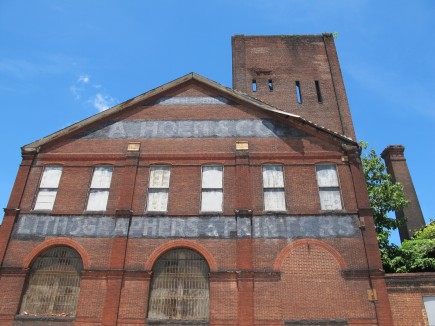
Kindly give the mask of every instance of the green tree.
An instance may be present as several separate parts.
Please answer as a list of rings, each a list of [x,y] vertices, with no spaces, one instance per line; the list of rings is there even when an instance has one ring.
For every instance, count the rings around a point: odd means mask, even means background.
[[[415,234],[413,238],[404,241],[401,246],[390,243],[389,239],[391,232],[399,227],[405,221],[400,221],[388,216],[388,213],[402,209],[408,205],[408,201],[405,196],[403,190],[403,186],[399,183],[393,183],[390,176],[386,171],[385,165],[381,157],[377,155],[373,149],[369,149],[367,153],[362,153],[361,158],[371,206],[374,211],[374,220],[383,266],[386,272],[412,272],[435,271],[435,222],[433,222]],[[360,141],[360,146],[367,151],[367,143]]]

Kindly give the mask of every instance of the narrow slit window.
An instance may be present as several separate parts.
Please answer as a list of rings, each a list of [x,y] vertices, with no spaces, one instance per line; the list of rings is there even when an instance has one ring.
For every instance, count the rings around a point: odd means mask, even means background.
[[[202,166],[202,187],[201,210],[203,212],[222,212],[223,194],[223,181],[222,183],[223,170],[222,166],[218,165],[212,165],[208,166]]]
[[[252,81],[252,85],[251,85],[253,93],[254,92],[258,91],[257,90],[257,83],[255,79],[253,80]]]
[[[300,83],[299,81],[296,81],[295,85],[296,87],[296,92],[298,104],[302,104],[302,95]]]
[[[170,165],[158,165],[156,166],[151,166],[150,171],[150,177],[148,195],[147,212],[166,212],[167,210],[169,192],[170,176]]]
[[[316,79],[315,83],[316,91],[317,95],[318,103],[322,103],[323,101],[322,95],[321,92],[319,80],[318,82]]]
[[[88,201],[86,211],[105,211],[107,206],[112,175],[112,167],[108,166],[95,167],[91,183]]]
[[[269,79],[268,82],[268,87],[270,91],[273,91],[273,83],[272,79]]]
[[[284,180],[283,173],[283,167],[280,165],[263,165],[263,180],[264,202],[264,207],[265,211],[286,211],[285,198]]]
[[[341,195],[338,177],[336,166],[333,164],[322,164],[316,166],[316,172],[321,206],[321,210],[342,210],[342,204]]]
[[[34,207],[34,210],[52,210],[54,205],[62,172],[62,167],[58,166],[47,166],[44,170],[41,180],[36,200]]]

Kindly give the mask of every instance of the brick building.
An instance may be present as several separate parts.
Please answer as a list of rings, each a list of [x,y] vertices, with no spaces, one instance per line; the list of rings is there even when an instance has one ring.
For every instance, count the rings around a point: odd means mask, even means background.
[[[423,297],[435,296],[433,278],[425,274],[418,278],[384,276],[355,136],[333,39],[330,34],[303,36],[233,37],[233,90],[194,73],[189,74],[23,147],[22,160],[0,230],[0,325],[394,325],[427,325]]]

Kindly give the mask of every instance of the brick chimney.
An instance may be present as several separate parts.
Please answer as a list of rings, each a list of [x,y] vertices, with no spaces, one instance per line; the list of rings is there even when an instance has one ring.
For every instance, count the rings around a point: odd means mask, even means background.
[[[381,155],[385,162],[387,171],[392,177],[392,182],[400,182],[403,186],[406,198],[410,201],[408,206],[402,210],[395,212],[397,220],[406,217],[407,221],[403,226],[399,228],[399,232],[401,241],[408,239],[414,235],[415,231],[421,228],[425,225],[424,219],[418,199],[413,183],[404,155],[404,151],[405,149],[403,145],[390,145],[385,148]]]

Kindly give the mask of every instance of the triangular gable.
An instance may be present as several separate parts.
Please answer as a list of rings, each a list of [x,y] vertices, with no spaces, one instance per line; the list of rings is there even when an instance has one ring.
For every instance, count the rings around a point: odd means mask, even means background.
[[[219,105],[227,104],[231,102],[248,105],[257,109],[271,113],[281,118],[289,121],[291,125],[298,125],[326,135],[333,138],[337,141],[353,146],[357,146],[357,143],[350,138],[339,134],[305,119],[297,115],[282,111],[262,101],[243,93],[224,86],[199,75],[194,73],[191,73],[171,82],[149,91],[134,98],[126,101],[107,110],[90,117],[52,134],[22,147],[22,152],[30,152],[37,151],[40,147],[67,136],[80,130],[84,130],[100,121],[106,121],[130,108],[138,105],[142,103],[147,103],[147,105],[186,105],[190,106],[197,105]],[[193,81],[216,91],[222,95],[216,96],[167,96],[168,92]],[[85,134],[90,134],[86,131]]]

